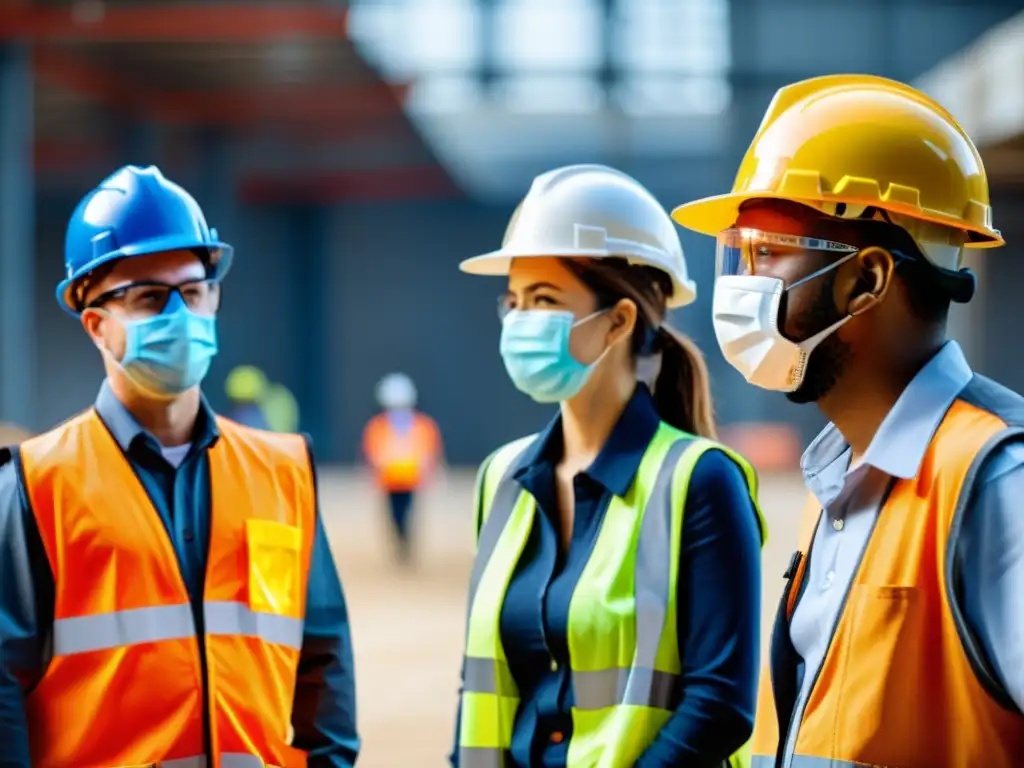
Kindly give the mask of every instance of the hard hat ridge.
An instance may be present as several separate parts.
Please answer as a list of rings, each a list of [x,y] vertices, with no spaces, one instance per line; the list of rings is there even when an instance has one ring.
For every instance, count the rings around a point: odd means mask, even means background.
[[[513,259],[534,257],[623,258],[632,264],[643,265],[662,271],[671,278],[672,291],[667,301],[669,307],[676,308],[693,302],[697,287],[689,278],[679,235],[666,211],[646,188],[622,171],[598,164],[578,164],[553,169],[537,176],[511,217],[499,250],[463,261],[459,267],[468,274],[507,275]]]

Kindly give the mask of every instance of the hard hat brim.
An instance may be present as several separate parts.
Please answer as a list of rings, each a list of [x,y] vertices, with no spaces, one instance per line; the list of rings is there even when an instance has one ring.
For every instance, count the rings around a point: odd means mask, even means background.
[[[58,304],[68,313],[76,317],[82,314],[75,308],[71,295],[71,289],[74,283],[92,271],[107,263],[120,259],[180,250],[206,249],[217,254],[214,269],[216,279],[223,279],[229,270],[233,261],[233,248],[230,244],[219,241],[202,242],[193,237],[176,237],[157,238],[130,245],[104,254],[83,266],[59,283],[54,291]]]
[[[494,251],[464,260],[459,265],[461,271],[470,274],[493,276],[501,276],[508,275],[513,260],[527,258],[610,258],[617,255],[603,249],[595,249],[591,250],[573,249],[562,250],[556,249],[546,249],[543,253],[500,250]]]
[[[463,260],[458,267],[463,273],[487,276],[508,276],[513,259],[528,258],[626,258],[633,264],[646,263],[636,259],[617,255],[604,250],[591,252],[575,249],[561,252],[549,250],[542,254],[534,253],[512,253],[501,250],[491,252]],[[678,309],[694,302],[697,294],[696,284],[691,280],[679,281],[667,271],[673,284],[673,293],[666,301],[666,306],[670,309]],[[658,269],[663,268],[648,264]]]
[[[731,193],[703,198],[677,206],[671,213],[672,219],[682,227],[705,235],[716,236],[721,232],[733,226],[739,214],[740,206],[745,202],[755,199],[780,199],[793,200],[793,197],[766,192],[758,192],[753,194]],[[818,201],[807,201],[811,203]]]

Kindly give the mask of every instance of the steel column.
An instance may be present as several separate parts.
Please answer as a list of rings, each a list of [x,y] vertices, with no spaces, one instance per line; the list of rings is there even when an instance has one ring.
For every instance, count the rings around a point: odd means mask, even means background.
[[[302,370],[295,372],[292,378],[296,383],[295,394],[300,406],[301,427],[312,439],[317,458],[321,463],[337,459],[331,426],[337,421],[331,410],[335,389],[330,381],[330,357],[340,352],[330,344],[331,335],[329,305],[334,289],[330,280],[331,236],[330,208],[319,205],[300,205],[290,208],[289,225],[292,230],[293,249],[289,256],[295,266],[297,277],[295,284],[298,293],[296,304],[301,314],[299,319],[300,337],[296,341],[301,345],[299,359],[303,361]]]
[[[29,47],[23,43],[0,44],[0,420],[13,422],[32,430],[37,427],[33,393],[35,388],[35,281],[33,151],[33,81]]]

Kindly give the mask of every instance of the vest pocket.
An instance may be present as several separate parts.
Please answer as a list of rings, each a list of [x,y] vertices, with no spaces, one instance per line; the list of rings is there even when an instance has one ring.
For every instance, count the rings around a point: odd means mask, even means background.
[[[837,642],[835,663],[839,672],[835,687],[836,705],[835,741],[838,748],[837,756],[888,765],[913,764],[913,756],[903,755],[900,745],[912,745],[922,725],[915,716],[920,706],[922,661],[929,653],[923,636],[925,600],[922,591],[912,586],[887,586],[855,585],[851,588],[847,610],[852,620],[845,633],[838,635],[833,642]]]
[[[257,612],[291,616],[297,614],[300,602],[301,534],[299,527],[268,520],[250,519],[245,522],[248,556],[248,600],[250,609]]]

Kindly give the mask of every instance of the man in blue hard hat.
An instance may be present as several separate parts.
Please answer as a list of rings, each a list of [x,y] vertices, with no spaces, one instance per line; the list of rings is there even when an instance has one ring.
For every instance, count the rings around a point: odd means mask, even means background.
[[[232,250],[207,224],[196,200],[153,168],[125,167],[86,196],[72,216],[66,237],[66,276],[56,289],[60,307],[77,318],[103,357],[106,376],[94,406],[55,429],[0,454],[0,766],[78,768],[85,766],[172,765],[176,768],[352,767],[357,757],[353,661],[345,600],[317,506],[314,464],[304,437],[250,429],[214,414],[199,391],[217,349],[216,320],[222,282],[231,264]]]

